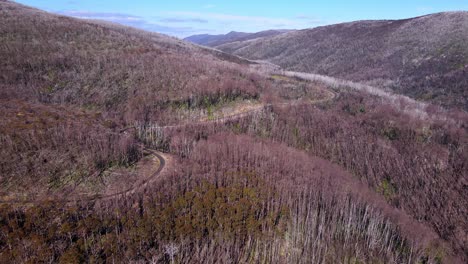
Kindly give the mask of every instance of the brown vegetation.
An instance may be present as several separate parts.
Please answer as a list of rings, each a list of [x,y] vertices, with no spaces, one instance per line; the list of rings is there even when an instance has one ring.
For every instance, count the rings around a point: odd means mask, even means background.
[[[104,119],[100,113],[90,112],[62,106],[51,106],[16,100],[1,100],[0,109],[2,116],[0,123],[0,140],[2,147],[0,151],[0,183],[2,200],[9,196],[13,198],[38,198],[45,195],[63,195],[73,189],[78,185],[97,177],[108,168],[114,166],[126,166],[138,160],[142,154],[134,139],[131,135],[120,134],[115,130],[116,124],[110,119]]]
[[[119,170],[143,158],[142,145],[168,153],[172,160],[161,176],[138,189],[109,199],[86,200],[74,203],[60,203],[59,199],[26,206],[9,204],[6,200],[0,206],[0,262],[19,263],[104,263],[379,263],[456,263],[467,259],[467,142],[467,114],[437,111],[438,118],[424,118],[410,113],[413,106],[404,107],[409,101],[394,102],[362,89],[335,89],[322,82],[309,82],[286,76],[268,76],[251,68],[241,59],[198,47],[167,37],[119,26],[52,15],[7,1],[0,1],[1,32],[0,61],[0,192],[5,196],[20,192],[36,195],[54,196],[58,193],[74,196],[76,182],[93,181],[104,171]],[[180,111],[197,111],[210,113],[212,109],[248,100],[257,102],[265,107],[214,122],[181,120]],[[424,109],[429,117],[432,107],[428,105]]]
[[[266,141],[258,142],[252,137],[219,134],[197,144],[188,156],[180,161],[178,172],[174,171],[163,182],[148,189],[145,195],[140,194],[120,200],[92,205],[56,209],[53,204],[29,208],[24,211],[16,211],[7,207],[2,208],[3,244],[5,250],[1,257],[17,262],[60,261],[65,263],[71,261],[163,261],[167,260],[166,245],[177,246],[176,260],[184,263],[229,262],[322,262],[331,263],[351,260],[366,261],[411,262],[426,254],[419,250],[421,240],[416,240],[407,233],[407,238],[400,233],[399,229],[383,216],[383,210],[389,210],[377,197],[338,168],[321,159],[309,157],[299,151]],[[424,233],[420,226],[412,226],[412,230],[427,239],[431,239],[430,232]],[[371,205],[365,202],[367,194],[375,197]]]
[[[216,46],[220,50],[254,60],[267,60],[288,70],[326,75],[353,81],[366,82],[372,85],[390,89],[417,99],[460,109],[468,110],[467,94],[468,68],[468,50],[466,44],[468,40],[468,12],[449,12],[408,19],[389,21],[359,21],[290,32],[274,36],[244,41],[238,41]]]

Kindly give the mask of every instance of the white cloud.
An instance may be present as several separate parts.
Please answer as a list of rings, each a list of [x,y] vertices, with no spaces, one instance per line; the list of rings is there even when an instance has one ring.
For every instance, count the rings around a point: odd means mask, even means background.
[[[295,18],[299,20],[307,21],[307,23],[314,24],[323,24],[323,21],[314,16],[304,15],[302,14],[295,17]]]
[[[266,29],[270,29],[274,27],[293,28],[299,28],[315,26],[310,23],[310,21],[304,21],[304,19],[296,18],[291,19],[285,18],[278,18],[255,16],[248,16],[236,15],[220,13],[208,13],[191,12],[180,11],[176,12],[167,12],[166,15],[182,18],[201,19],[216,23],[229,24],[240,23],[251,26],[262,27]],[[315,20],[313,24],[321,24],[321,21]]]
[[[178,18],[174,17],[170,18],[164,18],[159,20],[159,21],[167,23],[208,23],[208,21],[204,19],[196,18]]]
[[[121,13],[103,12],[82,11],[72,10],[67,11],[61,11],[56,13],[64,15],[82,19],[91,19],[108,21],[125,25],[146,30],[181,37],[200,32],[200,29],[197,29],[190,26],[180,26],[162,25],[153,21],[145,19],[145,18],[128,14]]]
[[[95,12],[88,11],[85,11],[69,10],[71,11],[66,11],[58,12],[61,14],[78,18],[87,19],[109,20],[110,21],[129,21],[131,22],[144,21],[144,19],[140,17],[126,14],[118,13]]]
[[[185,37],[190,35],[203,33],[216,34],[226,33],[230,31],[256,32],[271,29],[294,29],[309,28],[325,24],[325,23],[313,17],[303,15],[291,18],[286,18],[255,16],[249,16],[209,12],[189,12],[185,11],[161,12],[156,16],[148,17],[143,17],[130,14],[110,12],[99,12],[75,10],[57,12],[64,15],[85,19],[91,19],[104,20],[126,25],[150,31],[158,32],[180,37]]]

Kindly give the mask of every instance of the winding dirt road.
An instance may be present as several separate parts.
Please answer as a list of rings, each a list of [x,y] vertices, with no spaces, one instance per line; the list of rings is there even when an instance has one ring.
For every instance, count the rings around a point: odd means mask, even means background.
[[[275,106],[282,107],[291,106],[302,101],[296,100],[292,102],[279,103],[271,104],[266,104],[260,105],[254,109],[247,111],[210,120],[204,120],[196,122],[178,124],[174,125],[161,126],[157,127],[161,129],[174,129],[181,128],[185,127],[189,125],[204,125],[211,124],[224,123],[228,121],[232,121],[258,113],[269,107]],[[327,94],[324,98],[313,100],[308,100],[307,104],[315,105],[333,101],[337,96],[336,92],[328,89],[323,89]],[[122,133],[129,130],[136,129],[135,125],[121,130],[120,132]],[[294,77],[306,81],[310,81],[309,79],[296,76],[286,76],[289,77]]]
[[[151,183],[158,179],[164,169],[166,165],[166,159],[164,158],[164,154],[152,149],[144,149],[150,153],[150,155],[158,159],[159,163],[158,169],[147,178],[143,180],[141,184],[132,187],[123,191],[105,195],[97,195],[76,197],[72,199],[52,199],[46,200],[28,199],[24,199],[0,200],[0,204],[25,204],[23,205],[32,204],[39,204],[47,202],[57,202],[65,204],[73,203],[83,201],[104,201],[112,199],[119,197],[124,197],[135,193],[139,190],[141,190],[145,188]]]
[[[69,204],[84,201],[104,201],[120,197],[124,197],[136,193],[136,192],[145,188],[160,177],[166,166],[166,159],[163,157],[166,155],[153,149],[146,149],[145,150],[149,151],[151,155],[159,160],[159,167],[151,176],[143,180],[141,184],[134,186],[123,191],[105,195],[79,196],[72,199],[51,199],[47,200],[29,199],[24,199],[0,200],[0,204],[19,204],[24,205],[33,204],[39,204],[47,202],[57,202],[65,204]],[[180,128],[190,125],[204,125],[218,123],[222,123],[238,119],[249,116],[262,111],[268,107],[275,106],[283,107],[292,105],[300,101],[291,102],[261,105],[257,108],[244,112],[219,118],[213,120],[209,120],[192,123],[165,126],[159,127],[163,129]],[[310,100],[308,104],[318,104],[328,102],[334,100],[336,97],[336,93],[327,89],[325,91],[328,95],[321,99],[314,100]],[[131,129],[135,129],[135,127],[127,127],[119,132],[123,133]],[[299,79],[308,80],[302,78]]]

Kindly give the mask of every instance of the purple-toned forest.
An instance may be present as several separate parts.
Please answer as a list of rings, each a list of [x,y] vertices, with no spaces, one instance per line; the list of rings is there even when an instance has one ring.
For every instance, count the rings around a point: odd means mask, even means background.
[[[121,26],[54,15],[8,1],[0,1],[0,263],[464,263],[468,258],[468,149],[468,115],[463,110],[447,109],[389,93],[337,80],[289,73],[215,50],[193,45],[173,38]]]

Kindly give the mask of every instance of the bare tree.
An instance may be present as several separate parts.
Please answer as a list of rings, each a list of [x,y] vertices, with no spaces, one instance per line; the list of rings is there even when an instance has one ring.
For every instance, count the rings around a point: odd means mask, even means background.
[[[179,252],[179,248],[176,244],[171,242],[171,243],[165,246],[165,254],[169,256],[171,263],[172,264],[174,263],[174,259],[175,255]]]

